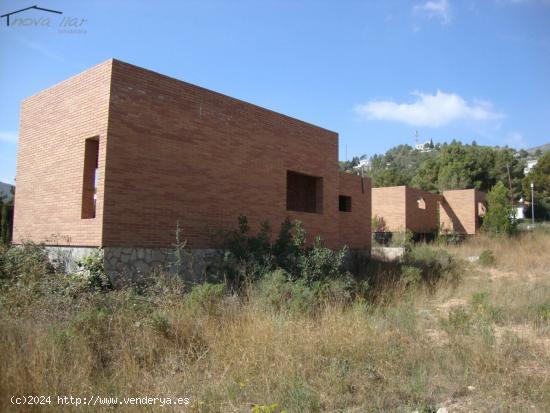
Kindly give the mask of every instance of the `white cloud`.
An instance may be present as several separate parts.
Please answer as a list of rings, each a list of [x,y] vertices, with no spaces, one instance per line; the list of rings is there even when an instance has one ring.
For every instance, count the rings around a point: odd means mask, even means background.
[[[502,113],[493,112],[491,102],[475,100],[471,104],[457,94],[447,93],[438,90],[435,95],[413,92],[412,94],[418,98],[414,103],[397,103],[391,100],[374,100],[355,106],[355,111],[364,118],[370,120],[384,120],[405,123],[414,126],[439,127],[461,120],[483,121],[500,119],[504,117]]]
[[[9,142],[17,142],[18,140],[18,133],[13,131],[0,131],[0,141]]]
[[[425,15],[429,18],[434,18],[439,19],[442,24],[447,24],[451,22],[452,17],[451,12],[451,8],[448,0],[429,0],[422,4],[414,5],[413,11],[416,13],[420,13]]]

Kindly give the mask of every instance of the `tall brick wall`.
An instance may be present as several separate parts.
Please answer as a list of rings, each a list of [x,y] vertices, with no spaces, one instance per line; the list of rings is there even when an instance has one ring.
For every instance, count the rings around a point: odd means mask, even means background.
[[[339,212],[340,236],[340,244],[347,245],[351,248],[357,248],[370,249],[371,243],[371,182],[369,178],[362,178],[358,176],[345,173],[339,173],[339,195],[342,195],[351,197],[351,212]]]
[[[395,187],[390,187],[372,188],[372,216],[382,217],[386,224],[388,232],[402,232],[406,230],[406,186],[397,186]]]
[[[174,79],[114,60],[113,66],[109,131],[108,164],[105,181],[104,244],[110,246],[164,247],[174,243],[174,231],[178,220],[190,248],[207,248],[213,245],[213,237],[220,228],[235,228],[239,214],[246,214],[253,229],[257,229],[261,221],[270,220],[275,234],[285,216],[302,221],[310,236],[321,235],[328,245],[334,247],[340,244],[338,203],[337,134],[283,115]],[[286,209],[286,190],[287,170],[322,178],[322,213],[293,212]]]
[[[479,216],[485,212],[480,208],[479,203],[485,203],[485,193],[474,189],[467,189],[463,190],[459,190],[443,191],[444,201],[441,205],[440,213],[441,219],[441,226],[442,230],[448,230],[471,235],[475,234],[479,231],[480,225],[480,221]]]
[[[414,233],[427,234],[436,231],[439,225],[439,203],[442,199],[441,195],[428,192],[413,188],[406,187],[406,228]]]
[[[59,234],[63,237],[55,243],[88,246],[101,245],[104,195],[102,184],[105,170],[107,125],[110,83],[111,61],[107,61],[61,83],[38,93],[22,102],[17,168],[17,194],[15,202],[13,241],[19,243],[27,239],[42,242]],[[86,138],[99,137],[99,155],[97,209],[96,217],[92,219],[81,219],[84,175],[84,159]]]

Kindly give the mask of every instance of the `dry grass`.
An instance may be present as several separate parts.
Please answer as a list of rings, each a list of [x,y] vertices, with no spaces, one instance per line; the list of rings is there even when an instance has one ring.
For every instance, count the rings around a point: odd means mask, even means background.
[[[375,306],[359,301],[347,306],[328,304],[314,315],[286,314],[268,309],[254,292],[245,303],[232,296],[201,306],[180,295],[140,296],[128,291],[73,298],[53,299],[47,296],[29,297],[21,293],[3,292],[0,316],[0,411],[19,411],[9,404],[9,396],[16,394],[34,395],[191,397],[191,404],[184,412],[250,412],[252,405],[278,404],[274,411],[302,412],[429,411],[444,405],[452,411],[550,411],[550,235],[542,233],[509,240],[496,240],[480,237],[448,250],[460,257],[467,257],[491,248],[497,260],[493,268],[470,263],[458,287],[441,286],[433,293],[418,289],[407,291],[389,304]],[[183,411],[178,408],[117,406],[117,411]],[[63,411],[111,411],[110,407],[63,407]],[[56,404],[33,411],[58,411]]]

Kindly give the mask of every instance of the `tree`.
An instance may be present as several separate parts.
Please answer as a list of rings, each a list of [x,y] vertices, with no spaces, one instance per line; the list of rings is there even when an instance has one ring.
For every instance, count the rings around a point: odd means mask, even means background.
[[[0,204],[1,208],[0,213],[0,241],[5,244],[9,244],[10,238],[10,205],[7,201]]]
[[[516,229],[516,222],[514,218],[514,210],[510,201],[508,190],[502,182],[498,182],[487,195],[488,210],[483,221],[483,229],[489,233],[503,235],[510,235],[514,233]]]
[[[550,152],[546,152],[538,161],[536,166],[531,171],[523,180],[523,192],[526,200],[531,200],[531,183],[534,183],[535,207],[535,216],[540,219],[548,219],[550,214]]]
[[[0,193],[0,243],[9,244],[11,241],[13,225],[14,195],[15,197],[15,187],[11,186],[11,199],[7,197]]]

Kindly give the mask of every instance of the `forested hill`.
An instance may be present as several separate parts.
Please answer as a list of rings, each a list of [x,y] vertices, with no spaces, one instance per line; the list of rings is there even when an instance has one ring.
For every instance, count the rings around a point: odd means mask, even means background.
[[[406,185],[435,192],[452,189],[476,188],[485,191],[491,189],[498,181],[502,181],[508,188],[511,180],[513,197],[519,199],[522,195],[522,181],[527,160],[537,158],[543,154],[541,150],[531,153],[524,150],[517,151],[507,147],[498,147],[480,146],[475,143],[469,144],[463,144],[457,140],[450,143],[438,144],[428,147],[423,151],[417,150],[408,145],[401,145],[391,148],[383,155],[375,155],[368,159],[368,165],[365,168],[365,174],[372,178],[373,187]],[[350,162],[340,162],[340,168],[351,172],[360,161],[367,159],[365,155],[361,157],[354,157]]]

